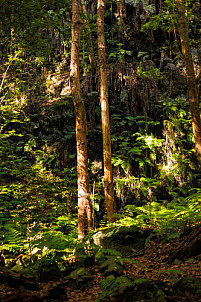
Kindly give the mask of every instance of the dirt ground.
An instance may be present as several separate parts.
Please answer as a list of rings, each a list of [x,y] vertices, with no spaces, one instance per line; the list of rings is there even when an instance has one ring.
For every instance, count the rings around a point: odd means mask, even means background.
[[[153,286],[157,285],[165,294],[166,301],[173,301],[177,302],[182,301],[196,302],[201,301],[201,297],[199,297],[184,291],[181,292],[174,288],[174,284],[175,280],[184,276],[190,276],[195,278],[201,282],[201,255],[182,261],[177,259],[172,262],[168,261],[168,256],[173,249],[178,245],[179,241],[175,240],[170,243],[160,243],[154,242],[145,250],[143,255],[139,256],[131,255],[127,258],[133,263],[126,261],[126,265],[123,274],[132,280],[141,279],[148,279],[146,286]],[[72,302],[85,302],[96,301],[101,291],[100,281],[104,279],[104,277],[99,271],[99,265],[93,265],[86,268],[94,277],[93,281],[84,289],[73,289],[68,282],[64,274],[57,282],[38,283],[38,290],[29,290],[20,285],[20,287],[12,286],[11,282],[2,277],[1,268],[0,271],[0,301],[5,302],[13,301],[26,302],[35,302],[39,301],[48,302],[60,301],[63,302],[67,301]],[[108,297],[101,301],[125,301],[126,301],[126,291],[122,300],[122,296],[116,297]]]

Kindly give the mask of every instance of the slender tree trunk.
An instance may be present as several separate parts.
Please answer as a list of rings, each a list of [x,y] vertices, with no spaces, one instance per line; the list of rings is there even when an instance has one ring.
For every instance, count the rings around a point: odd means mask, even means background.
[[[79,73],[79,65],[80,43],[81,26],[80,13],[80,0],[72,0],[72,37],[71,52],[70,75],[70,81],[72,92],[73,99],[76,115],[76,133],[77,155],[77,172],[78,194],[78,240],[84,237],[88,221],[88,231],[93,229],[92,213],[89,197],[89,179],[88,168],[87,145],[87,128],[86,115],[84,103],[81,91]]]
[[[104,189],[108,218],[109,223],[116,221],[115,217],[113,216],[116,212],[116,205],[114,197],[113,179],[111,159],[111,144],[110,131],[109,112],[108,95],[107,74],[107,70],[105,54],[104,24],[105,0],[98,0],[97,7],[97,24],[98,46],[99,67],[100,85],[100,94],[101,112],[102,128],[103,148],[104,170]]]
[[[192,123],[193,131],[195,142],[195,146],[197,153],[198,159],[201,166],[201,128],[200,109],[198,96],[198,92],[195,75],[193,63],[191,50],[188,32],[188,26],[187,21],[184,4],[182,0],[175,0],[177,8],[178,14],[178,28],[180,36],[181,43],[183,56],[186,68],[188,88],[189,100],[192,119]]]
[[[91,34],[91,30],[90,26],[87,12],[85,4],[85,0],[81,0],[83,10],[85,18],[84,19],[84,25],[86,29],[86,35],[87,45],[87,49],[89,57],[90,65],[91,65],[91,69],[93,76],[96,72],[96,61],[93,48],[92,38]]]

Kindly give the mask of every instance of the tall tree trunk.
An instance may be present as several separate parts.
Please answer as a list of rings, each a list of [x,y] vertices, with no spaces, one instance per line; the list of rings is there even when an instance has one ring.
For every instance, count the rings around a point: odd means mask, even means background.
[[[198,96],[198,92],[195,75],[193,63],[191,50],[188,32],[188,27],[186,15],[183,0],[175,0],[177,8],[178,14],[178,28],[180,36],[181,43],[183,56],[186,68],[187,77],[188,89],[189,98],[192,121],[193,132],[195,141],[195,146],[197,153],[198,159],[201,166],[201,128],[200,109]]]
[[[105,54],[104,24],[105,0],[98,0],[97,5],[97,25],[98,47],[99,68],[100,84],[100,92],[101,114],[102,128],[103,148],[104,170],[104,189],[108,218],[109,223],[116,221],[115,217],[113,216],[116,212],[116,204],[114,196],[113,179],[111,159],[111,144],[110,131],[109,112],[108,95],[107,74],[107,70]]]
[[[77,172],[78,194],[78,240],[84,237],[87,227],[90,232],[93,228],[92,214],[89,197],[89,179],[88,168],[87,145],[87,128],[86,115],[84,103],[81,91],[79,73],[79,65],[80,43],[81,28],[80,11],[80,0],[72,0],[72,37],[71,52],[70,75],[70,81],[72,92],[73,99],[76,115],[76,135],[77,157]]]
[[[85,0],[81,0],[83,10],[84,14],[84,25],[86,29],[86,35],[87,45],[87,49],[89,57],[90,65],[91,65],[91,69],[93,76],[96,72],[96,61],[94,53],[92,39],[91,30],[90,26],[87,12],[85,4]]]

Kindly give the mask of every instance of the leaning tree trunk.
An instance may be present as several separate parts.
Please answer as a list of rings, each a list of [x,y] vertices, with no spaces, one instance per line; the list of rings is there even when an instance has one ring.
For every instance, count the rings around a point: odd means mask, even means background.
[[[192,117],[192,123],[193,131],[195,142],[195,146],[197,153],[198,159],[201,167],[201,128],[200,109],[198,96],[198,92],[195,75],[190,44],[188,32],[188,27],[186,15],[183,0],[175,0],[177,8],[178,14],[178,28],[180,36],[181,43],[183,56],[186,68],[188,88],[191,115]]]
[[[100,84],[100,92],[101,114],[102,127],[103,149],[104,171],[104,188],[105,198],[107,210],[108,219],[109,223],[115,222],[114,214],[116,213],[116,205],[114,196],[113,179],[111,157],[111,144],[110,131],[109,112],[108,95],[107,74],[107,70],[105,54],[104,24],[105,0],[98,0],[97,5],[97,25],[98,47],[99,68]]]
[[[87,145],[87,128],[86,115],[84,103],[81,91],[79,73],[79,65],[80,43],[81,28],[80,11],[80,0],[72,0],[72,37],[71,52],[70,75],[70,82],[72,91],[72,95],[76,114],[76,135],[77,157],[77,172],[78,194],[78,240],[84,237],[88,221],[88,230],[92,230],[93,228],[92,214],[89,197],[89,179],[88,168]]]
[[[186,238],[186,239],[179,244],[170,254],[168,258],[168,260],[180,259],[181,260],[194,256],[200,255],[201,253],[201,225],[195,227],[194,228],[191,232]]]

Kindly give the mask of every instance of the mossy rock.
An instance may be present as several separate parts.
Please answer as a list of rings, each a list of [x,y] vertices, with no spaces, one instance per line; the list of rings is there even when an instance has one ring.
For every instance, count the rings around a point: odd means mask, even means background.
[[[11,268],[11,270],[20,274],[21,274],[21,273],[24,269],[24,267],[22,266],[23,265],[17,264]]]
[[[93,276],[87,271],[83,268],[78,268],[70,273],[67,278],[69,281],[71,286],[76,289],[82,289],[86,288],[93,279]]]
[[[101,301],[104,300],[105,302],[104,298],[109,297],[112,299],[109,301],[128,301],[126,300],[125,300],[125,296],[127,300],[127,298],[129,295],[130,292],[131,294],[133,290],[135,286],[135,285],[130,279],[125,276],[121,276],[116,278],[112,275],[109,276],[108,276],[103,280],[101,281],[101,285],[102,291],[97,301]]]
[[[112,262],[104,272],[103,274],[104,276],[115,275],[113,276],[118,277],[122,275],[123,275],[123,267],[120,265],[114,262],[113,264]]]
[[[99,272],[104,272],[108,267],[110,265],[113,263],[116,263],[122,266],[124,266],[124,263],[122,258],[118,256],[112,256],[110,257],[101,265],[99,270],[101,271]]]
[[[193,277],[186,276],[181,278],[174,284],[175,288],[179,290],[179,291],[183,293],[184,292],[188,292],[192,294],[194,294],[198,296],[201,296],[201,284],[197,279]]]
[[[105,276],[113,275],[117,277],[121,276],[123,273],[123,269],[124,265],[123,260],[121,257],[117,256],[113,256],[109,258],[100,266],[99,272],[100,271]]]
[[[22,277],[23,277],[32,281],[39,281],[40,279],[40,272],[36,269],[30,268],[26,268],[21,265],[17,264],[10,270],[15,272],[17,273]]]
[[[152,302],[166,302],[166,299],[165,294],[161,289],[156,286],[151,286],[148,288],[143,289],[145,290],[139,291],[135,291],[128,296],[127,302],[145,302],[143,301]]]
[[[108,248],[116,250],[120,252],[125,256],[126,256],[139,251],[143,249],[145,246],[146,239],[148,238],[149,234],[147,231],[143,231],[139,228],[137,226],[133,226],[125,227],[127,226],[122,226],[120,227],[114,227],[103,230],[101,230],[95,233],[93,237],[94,241],[94,243],[107,249]]]

